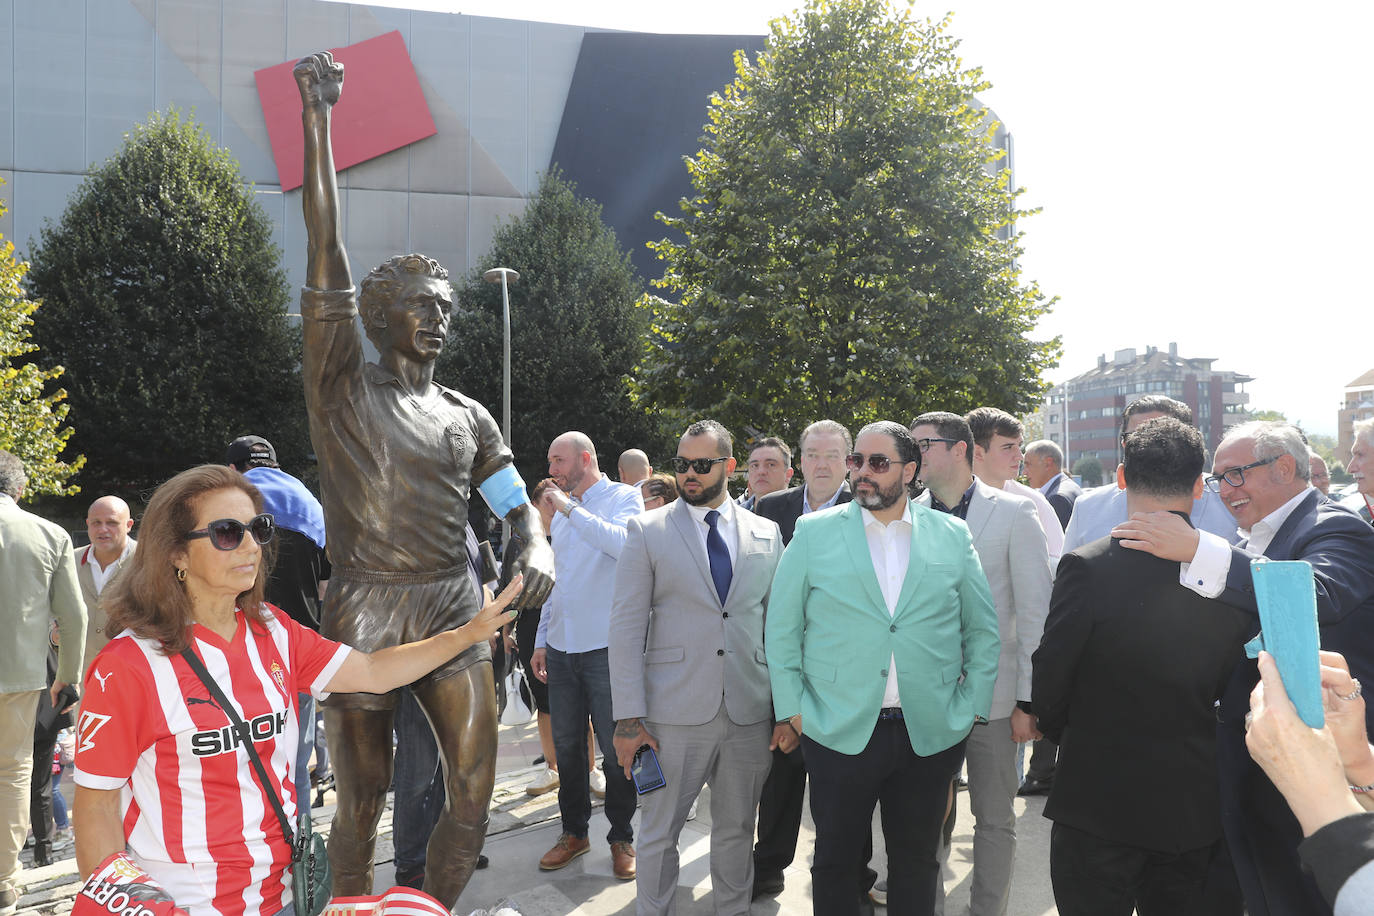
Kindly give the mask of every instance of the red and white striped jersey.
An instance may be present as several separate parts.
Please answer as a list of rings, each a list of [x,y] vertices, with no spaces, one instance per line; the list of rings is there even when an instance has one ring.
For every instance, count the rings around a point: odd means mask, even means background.
[[[78,726],[75,777],[77,785],[100,790],[122,789],[123,825],[129,849],[139,864],[191,914],[274,914],[291,902],[290,846],[234,728],[182,657],[162,655],[156,642],[125,632],[98,653],[86,681]],[[296,806],[294,772],[298,743],[298,692],[326,697],[324,689],[351,650],[300,625],[270,605],[268,625],[249,621],[238,611],[235,636],[228,641],[197,623],[191,646],[251,731],[256,749],[294,826]]]

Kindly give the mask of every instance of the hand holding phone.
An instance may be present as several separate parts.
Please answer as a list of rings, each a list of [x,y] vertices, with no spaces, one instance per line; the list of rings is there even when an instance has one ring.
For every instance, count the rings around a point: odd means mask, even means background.
[[[637,794],[642,795],[664,787],[666,783],[654,749],[649,744],[645,744],[639,748],[634,758],[631,768],[632,778]]]

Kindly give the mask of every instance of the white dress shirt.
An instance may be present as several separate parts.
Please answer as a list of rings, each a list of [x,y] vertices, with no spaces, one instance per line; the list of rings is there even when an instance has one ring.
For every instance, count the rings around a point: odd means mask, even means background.
[[[706,520],[706,514],[714,509],[720,513],[716,526],[728,550],[732,572],[737,565],[738,543],[738,527],[735,514],[736,507],[733,501],[727,498],[717,507],[703,505],[699,506],[688,504],[689,512],[697,523],[696,528],[704,551],[709,561],[709,551],[707,540],[710,527]]]
[[[1229,542],[1207,531],[1199,530],[1199,542],[1192,561],[1180,564],[1180,584],[1205,597],[1214,598],[1220,595],[1225,587],[1232,558]],[[1240,536],[1249,538],[1244,550],[1257,556],[1263,555],[1284,523],[1306,496],[1311,487],[1305,487],[1296,495],[1259,521],[1250,530],[1239,529]]]
[[[1014,479],[1008,479],[1004,485],[1003,490],[1012,494],[1028,498],[1033,502],[1042,530],[1045,535],[1049,565],[1052,573],[1056,568],[1064,549],[1064,530],[1059,521],[1057,515],[1045,496],[1037,489],[1025,485]]]
[[[890,616],[894,615],[908,568],[913,531],[910,504],[901,518],[887,524],[881,523],[867,508],[861,508],[864,530],[878,583]],[[886,708],[901,706],[897,677],[894,653],[890,658],[887,681],[882,706]]]

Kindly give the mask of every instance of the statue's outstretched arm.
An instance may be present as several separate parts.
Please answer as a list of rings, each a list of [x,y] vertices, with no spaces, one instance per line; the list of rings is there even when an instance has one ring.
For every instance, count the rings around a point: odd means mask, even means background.
[[[303,100],[304,154],[303,207],[308,239],[307,286],[322,290],[344,290],[352,287],[351,273],[342,240],[341,217],[331,138],[331,111],[340,96],[344,73],[343,65],[334,61],[330,52],[323,51],[302,59],[292,70]]]

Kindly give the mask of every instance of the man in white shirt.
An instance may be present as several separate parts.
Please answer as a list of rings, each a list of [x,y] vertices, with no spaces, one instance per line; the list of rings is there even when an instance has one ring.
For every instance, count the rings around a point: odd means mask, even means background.
[[[1308,449],[1299,430],[1285,423],[1257,422],[1232,428],[1217,450],[1207,485],[1218,493],[1241,529],[1242,540],[1235,546],[1210,533],[1195,530],[1170,513],[1137,513],[1110,532],[1125,546],[1181,563],[1180,583],[1198,593],[1257,614],[1250,562],[1260,556],[1276,560],[1304,560],[1312,565],[1321,647],[1344,654],[1353,676],[1374,682],[1374,529],[1347,510],[1326,500],[1309,483]],[[1241,659],[1223,696],[1219,713],[1218,746],[1223,823],[1247,909],[1251,914],[1330,913],[1312,881],[1299,867],[1296,849],[1303,834],[1279,792],[1250,758],[1245,746],[1244,717],[1259,673],[1253,659]],[[1366,707],[1367,727],[1374,724],[1374,703]]]
[[[733,504],[724,485],[735,465],[730,435],[718,422],[694,422],[682,436],[672,462],[681,499],[629,521],[627,541],[617,566],[610,632],[611,683],[617,726],[614,740],[620,765],[628,774],[642,746],[655,750],[666,785],[642,796],[637,891],[638,916],[673,913],[678,880],[678,837],[704,783],[711,786],[711,881],[716,913],[747,913],[752,893],[754,816],[775,749],[794,752],[798,738],[788,725],[774,725],[763,635],[768,593],[783,546],[776,525]]]
[[[601,472],[593,443],[585,434],[573,431],[558,436],[548,448],[549,475],[557,486],[545,488],[540,502],[555,512],[550,536],[555,549],[555,586],[540,618],[531,665],[535,675],[549,684],[551,726],[560,775],[559,802],[563,831],[554,846],[541,858],[540,869],[558,870],[589,850],[588,827],[591,811],[586,735],[588,716],[605,759],[606,804],[613,874],[624,881],[636,877],[631,819],[637,806],[634,787],[621,768],[615,765],[614,726],[608,657],[611,593],[618,558],[624,548],[629,520],[644,511],[640,488],[611,481]]]

